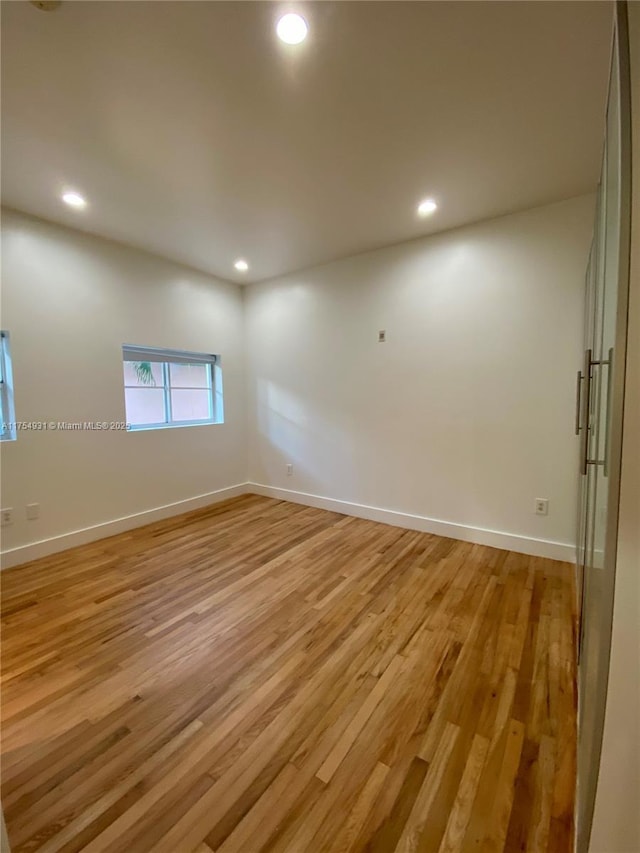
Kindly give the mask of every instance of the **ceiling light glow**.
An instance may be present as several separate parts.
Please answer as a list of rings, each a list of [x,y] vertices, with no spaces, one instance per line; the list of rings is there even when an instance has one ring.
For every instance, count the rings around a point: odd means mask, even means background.
[[[425,217],[430,215],[436,211],[438,206],[436,202],[432,199],[424,199],[418,206],[417,211],[419,216]]]
[[[234,264],[235,269],[240,272],[246,272],[249,268],[247,261],[243,259],[238,259]]]
[[[308,26],[304,18],[300,15],[293,13],[287,13],[278,20],[276,28],[277,35],[285,44],[296,45],[302,42],[306,38],[308,31]]]
[[[74,191],[68,191],[63,193],[62,200],[68,205],[72,207],[80,209],[86,207],[87,203],[83,196],[78,193]]]

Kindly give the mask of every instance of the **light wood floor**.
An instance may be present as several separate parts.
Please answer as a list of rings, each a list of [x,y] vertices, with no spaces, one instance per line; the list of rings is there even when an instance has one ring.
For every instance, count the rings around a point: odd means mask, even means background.
[[[571,851],[575,763],[575,693],[573,597],[569,566],[258,497],[245,497],[3,572],[2,797],[13,851],[97,851],[185,853],[366,851]]]

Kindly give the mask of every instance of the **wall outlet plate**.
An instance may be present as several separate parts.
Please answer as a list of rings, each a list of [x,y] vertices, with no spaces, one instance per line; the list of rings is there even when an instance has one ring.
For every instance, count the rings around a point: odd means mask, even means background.
[[[548,515],[548,506],[549,502],[548,499],[536,498],[535,501],[535,514],[544,516]]]
[[[13,523],[13,508],[6,508],[0,510],[0,517],[1,525],[5,526]]]
[[[39,518],[39,503],[26,504],[26,516],[27,520],[35,520]]]
[[[287,463],[286,470],[287,476],[292,476],[293,474],[293,465],[289,463],[288,465]]]
[[[380,330],[378,333],[378,341],[379,343],[386,342],[386,330]]]

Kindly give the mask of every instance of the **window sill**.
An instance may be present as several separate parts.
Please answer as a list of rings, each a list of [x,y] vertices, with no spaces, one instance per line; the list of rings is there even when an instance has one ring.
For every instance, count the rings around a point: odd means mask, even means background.
[[[220,425],[224,423],[224,421],[201,421],[197,422],[186,422],[166,424],[131,426],[126,432],[131,433],[150,431],[156,431],[195,427],[212,426]]]

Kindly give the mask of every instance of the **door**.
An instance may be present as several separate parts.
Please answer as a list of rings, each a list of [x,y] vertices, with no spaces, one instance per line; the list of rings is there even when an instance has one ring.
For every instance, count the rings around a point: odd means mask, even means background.
[[[580,613],[577,826],[577,853],[587,853],[600,759],[609,666],[616,558],[628,294],[629,285],[630,189],[630,119],[628,50],[625,3],[616,6],[616,19],[606,120],[606,136],[593,242],[587,276],[586,347],[579,388],[581,411],[577,427],[581,435],[580,450],[581,489],[578,558],[582,590]]]

